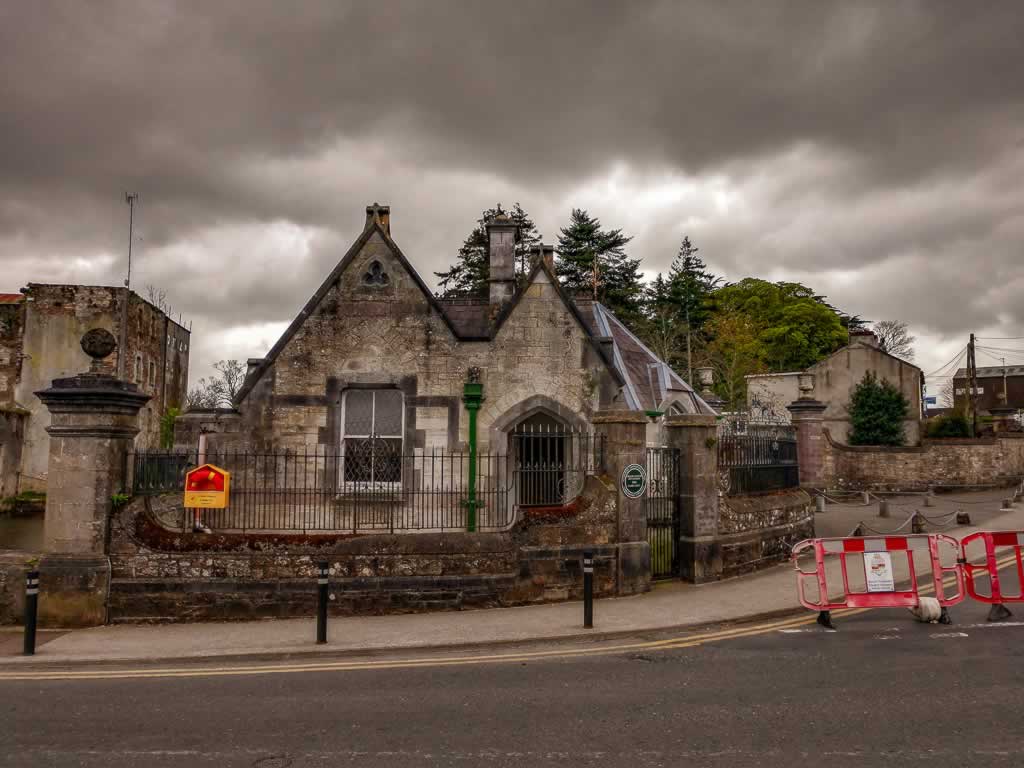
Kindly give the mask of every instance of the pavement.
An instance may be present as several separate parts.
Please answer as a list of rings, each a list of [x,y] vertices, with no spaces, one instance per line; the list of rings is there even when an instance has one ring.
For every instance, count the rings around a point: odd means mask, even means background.
[[[35,657],[19,656],[20,628],[0,631],[0,671],[35,665],[180,661],[205,661],[369,655],[399,650],[447,650],[504,644],[573,640],[594,640],[807,613],[797,602],[792,564],[785,563],[751,575],[703,585],[674,582],[657,583],[649,594],[595,601],[595,629],[583,630],[580,602],[443,613],[333,618],[328,623],[328,645],[315,645],[315,622],[311,619],[157,625],[116,625],[41,635]],[[879,518],[877,502],[866,506],[858,501],[831,504],[815,518],[818,536],[845,536],[860,523],[879,533],[910,533],[909,517],[916,508],[933,520],[927,532],[944,532],[957,538],[979,529],[1024,529],[1024,502],[1007,513],[999,509],[1009,490],[935,496],[934,506],[925,507],[921,495],[889,498],[890,517]],[[946,521],[958,510],[971,514],[972,526],[948,526]]]

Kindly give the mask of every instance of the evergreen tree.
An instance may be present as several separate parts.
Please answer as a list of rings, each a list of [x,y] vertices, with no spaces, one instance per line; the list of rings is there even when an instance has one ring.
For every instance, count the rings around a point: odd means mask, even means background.
[[[854,390],[849,407],[849,411],[852,428],[849,439],[851,445],[902,445],[904,441],[904,420],[907,416],[909,404],[906,398],[897,387],[886,380],[879,381],[872,372],[868,372]]]
[[[626,254],[624,248],[632,238],[623,234],[621,229],[603,230],[599,220],[581,209],[572,209],[569,225],[560,230],[557,249],[559,257],[556,264],[556,272],[563,287],[569,292],[584,298],[597,298],[625,323],[637,328],[643,318],[642,311],[644,291],[639,270],[640,259],[630,259]]]
[[[438,279],[439,295],[443,297],[468,296],[488,296],[489,245],[486,227],[487,221],[500,213],[505,213],[500,203],[496,207],[485,210],[458,252],[457,262],[446,271],[434,273]],[[519,227],[519,238],[516,244],[515,253],[517,279],[522,280],[530,270],[529,255],[531,247],[541,244],[541,236],[532,220],[519,203],[515,203],[512,210],[506,213]]]
[[[687,323],[691,330],[700,331],[710,314],[708,298],[722,280],[708,271],[705,263],[697,254],[699,249],[691,244],[688,236],[684,236],[678,253],[671,267],[669,278],[670,297],[679,310],[679,316]]]

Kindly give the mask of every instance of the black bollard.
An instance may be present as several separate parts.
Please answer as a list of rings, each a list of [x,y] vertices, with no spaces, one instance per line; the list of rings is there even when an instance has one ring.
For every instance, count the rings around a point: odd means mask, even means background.
[[[593,628],[593,552],[583,552],[583,559],[584,601],[584,628]]]
[[[26,575],[25,609],[24,628],[24,639],[23,654],[27,656],[35,655],[39,585],[39,571],[29,571]]]
[[[328,580],[329,567],[327,562],[323,561],[318,563],[318,597],[317,620],[317,644],[326,644],[327,640],[327,622]]]

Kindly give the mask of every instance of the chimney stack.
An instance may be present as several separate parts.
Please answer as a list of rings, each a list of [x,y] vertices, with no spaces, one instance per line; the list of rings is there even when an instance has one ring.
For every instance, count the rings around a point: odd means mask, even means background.
[[[877,335],[869,329],[863,328],[857,328],[849,332],[849,337],[850,343],[859,342],[869,346],[878,348],[880,345]]]
[[[487,222],[486,227],[489,245],[489,296],[492,307],[502,305],[513,297],[515,290],[515,245],[518,235],[518,225],[504,213],[499,213]]]
[[[548,271],[554,274],[554,246],[542,244],[531,248],[531,264],[535,265],[538,261],[543,260],[547,267]]]
[[[390,205],[380,205],[375,202],[366,207],[366,219],[364,229],[372,226],[374,219],[378,221],[385,232],[390,236]]]

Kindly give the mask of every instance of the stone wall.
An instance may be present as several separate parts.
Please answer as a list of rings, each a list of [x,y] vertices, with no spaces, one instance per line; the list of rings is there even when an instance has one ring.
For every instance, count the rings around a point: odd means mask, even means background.
[[[591,476],[581,497],[568,506],[532,510],[505,533],[431,533],[396,535],[352,535],[190,534],[167,526],[162,522],[181,520],[180,497],[140,497],[113,515],[110,545],[111,579],[109,609],[110,621],[177,621],[314,615],[315,601],[315,570],[319,561],[329,562],[333,598],[329,608],[334,615],[371,614],[491,607],[577,599],[582,596],[582,555],[585,550],[595,553],[595,594],[602,597],[624,592],[620,585],[638,580],[635,574],[619,574],[615,537],[617,523],[616,490],[612,482]]]
[[[25,302],[0,302],[0,407],[14,407],[18,404],[15,399],[15,391],[19,377],[22,358]]]
[[[26,421],[28,416],[27,412],[17,408],[0,406],[0,499],[17,495],[20,491],[19,480]]]
[[[1024,434],[1008,433],[993,438],[926,440],[919,446],[883,447],[846,446],[835,441],[829,431],[825,429],[823,442],[823,485],[829,488],[873,489],[878,490],[923,490],[930,487],[987,485],[1013,481],[1024,475]]]
[[[30,568],[29,563],[34,563],[38,556],[27,552],[11,551],[0,552],[0,625],[4,625],[21,623],[24,612],[25,575]]]
[[[792,545],[801,540],[814,537],[813,505],[811,497],[804,490],[795,489],[786,491],[723,497],[720,504],[719,533],[717,541],[720,551],[723,577],[735,576],[784,561],[789,557]]]

